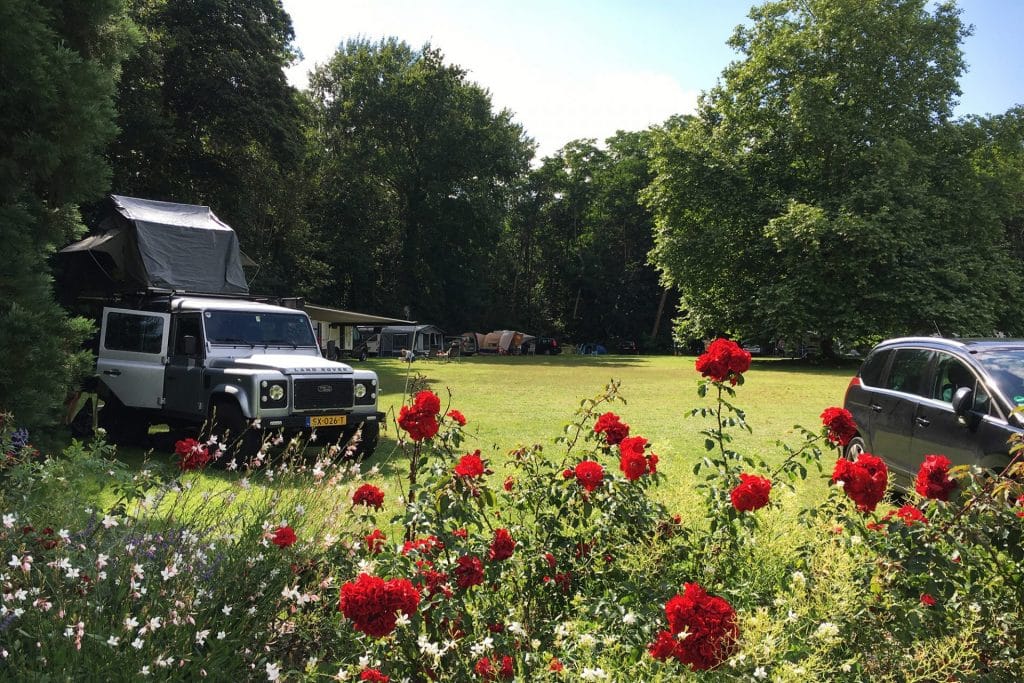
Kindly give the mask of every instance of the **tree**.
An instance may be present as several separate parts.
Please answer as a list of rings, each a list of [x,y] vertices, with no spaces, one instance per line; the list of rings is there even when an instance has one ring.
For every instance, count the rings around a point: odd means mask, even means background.
[[[294,59],[292,22],[278,0],[131,0],[132,16],[143,31],[144,40],[137,54],[125,64],[117,99],[120,134],[110,149],[116,193],[153,199],[208,205],[238,233],[242,249],[260,264],[255,287],[277,293],[311,288],[320,267],[308,254],[309,230],[302,217],[304,136],[306,122],[298,93],[286,82],[284,69]]]
[[[487,313],[491,300],[486,291],[489,269],[499,242],[511,189],[532,156],[532,145],[507,111],[494,112],[487,91],[466,79],[465,70],[445,63],[441,52],[427,45],[418,51],[393,38],[374,43],[363,40],[350,41],[312,75],[309,88],[314,114],[310,158],[311,198],[308,211],[322,241],[321,259],[330,265],[330,285],[317,292],[318,300],[428,320],[455,329],[477,324]]]
[[[819,334],[827,354],[833,340],[916,332],[975,333],[1006,331],[1008,296],[1020,283],[1020,267],[1007,250],[1000,223],[978,209],[985,196],[971,162],[972,138],[950,117],[964,66],[959,44],[967,32],[951,2],[927,9],[925,0],[780,0],[751,10],[752,26],[738,28],[729,43],[745,56],[725,69],[720,84],[703,97],[698,119],[687,127],[667,130],[658,137],[655,165],[657,176],[647,196],[658,222],[654,262],[681,291],[688,331],[696,336],[725,332],[777,339]]]
[[[0,273],[0,358],[0,410],[13,411],[21,424],[40,427],[56,421],[69,388],[79,380],[91,357],[80,348],[91,329],[87,321],[69,318],[54,301],[47,259],[54,249],[74,239],[82,230],[78,204],[96,199],[106,190],[110,172],[101,154],[115,132],[113,98],[117,69],[131,43],[130,25],[125,21],[121,0],[6,0],[0,4],[0,138],[0,243],[5,247],[5,266]]]
[[[571,141],[532,173],[512,219],[515,258],[508,260],[517,280],[528,284],[520,292],[520,310],[530,311],[528,329],[546,326],[580,340],[638,339],[649,334],[656,317],[661,294],[657,272],[647,264],[647,254],[652,246],[652,213],[640,202],[640,193],[653,179],[649,167],[651,136],[649,132],[618,132],[600,148],[594,140]]]

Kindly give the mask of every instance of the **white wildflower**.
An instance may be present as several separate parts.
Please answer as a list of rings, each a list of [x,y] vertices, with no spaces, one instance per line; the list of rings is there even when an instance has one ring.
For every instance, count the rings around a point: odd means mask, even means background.
[[[102,521],[103,528],[109,529],[113,527],[119,526],[118,521],[113,517],[109,515],[105,515]]]
[[[266,672],[268,681],[277,681],[280,676],[280,666],[277,664],[268,662],[266,665]]]

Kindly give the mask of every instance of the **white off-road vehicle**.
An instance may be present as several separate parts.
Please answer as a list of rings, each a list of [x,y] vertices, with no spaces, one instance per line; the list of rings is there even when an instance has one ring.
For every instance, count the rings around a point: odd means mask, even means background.
[[[267,431],[317,433],[317,444],[348,441],[359,429],[362,433],[354,454],[368,456],[376,446],[382,414],[377,411],[378,383],[376,373],[322,358],[309,318],[303,311],[239,298],[174,295],[154,296],[137,308],[108,307],[103,310],[97,362],[100,391],[105,404],[99,420],[114,443],[140,442],[151,424],[165,423],[173,427],[209,428],[229,450],[247,457],[257,451]]]
[[[309,318],[303,310],[273,303],[284,299],[251,296],[236,233],[207,207],[110,195],[110,212],[93,234],[61,250],[58,274],[63,304],[98,321],[100,328],[97,352],[97,392],[104,403],[98,419],[114,443],[142,442],[153,423],[216,435],[219,442],[242,457],[255,453],[268,431],[317,433],[317,444],[348,440],[358,431],[362,436],[353,452],[358,458],[374,451],[383,414],[377,408],[379,390],[377,374],[323,358]]]

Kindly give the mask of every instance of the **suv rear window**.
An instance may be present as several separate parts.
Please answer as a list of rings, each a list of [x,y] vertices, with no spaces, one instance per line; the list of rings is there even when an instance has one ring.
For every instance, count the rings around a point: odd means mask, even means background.
[[[886,388],[912,394],[924,395],[922,391],[929,364],[935,352],[923,349],[896,349],[886,385]]]
[[[861,382],[869,386],[881,386],[882,374],[885,369],[888,360],[891,355],[891,350],[887,350],[874,351],[865,361],[860,371]]]

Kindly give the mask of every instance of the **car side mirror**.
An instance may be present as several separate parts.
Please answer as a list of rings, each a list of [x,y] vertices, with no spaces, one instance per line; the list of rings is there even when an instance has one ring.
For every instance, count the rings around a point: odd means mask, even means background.
[[[973,404],[973,389],[969,387],[959,387],[955,392],[952,398],[952,406],[955,414],[962,420],[964,420],[972,408]]]
[[[196,356],[198,352],[197,338],[193,335],[185,335],[182,340],[184,355],[189,356]]]

